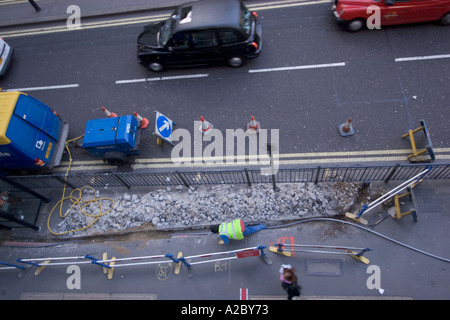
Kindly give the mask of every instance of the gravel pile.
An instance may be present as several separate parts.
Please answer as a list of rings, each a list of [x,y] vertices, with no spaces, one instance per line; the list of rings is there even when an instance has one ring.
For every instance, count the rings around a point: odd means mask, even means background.
[[[343,214],[347,211],[353,210],[361,190],[361,184],[355,183],[314,184],[310,183],[290,183],[288,184],[278,184],[279,191],[274,191],[271,184],[261,184],[250,187],[239,185],[227,185],[201,186],[188,189],[182,186],[159,188],[144,194],[135,194],[125,193],[113,197],[115,202],[111,211],[101,217],[94,225],[76,234],[89,235],[140,227],[144,225],[162,230],[179,230],[189,228],[203,228],[240,218],[249,224],[258,223],[275,224],[279,222],[315,217],[329,217]],[[91,223],[95,218],[84,215],[75,206],[68,216],[58,223],[57,232],[79,229]],[[89,214],[96,215],[101,213],[98,203],[92,202],[82,210]],[[103,213],[111,208],[112,202],[108,200],[101,200]],[[88,194],[82,195],[85,200],[103,196],[98,190],[95,196],[92,191]]]

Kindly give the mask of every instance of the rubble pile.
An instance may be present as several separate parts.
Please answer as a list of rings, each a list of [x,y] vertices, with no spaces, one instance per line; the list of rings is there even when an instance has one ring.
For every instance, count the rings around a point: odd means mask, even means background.
[[[95,216],[104,213],[92,226],[80,232],[91,234],[139,227],[145,224],[150,224],[160,230],[174,230],[207,227],[241,217],[247,224],[258,223],[271,223],[315,217],[329,217],[343,214],[353,207],[360,191],[360,184],[354,183],[315,184],[311,183],[289,183],[276,185],[280,190],[274,191],[271,184],[260,184],[249,187],[242,185],[221,185],[192,187],[188,189],[182,186],[155,188],[144,194],[135,194],[125,193],[113,197],[114,201],[113,207],[106,215],[113,202],[105,200],[98,201],[102,204],[102,213],[97,202],[92,202],[82,210],[86,213]],[[58,224],[59,232],[80,229],[92,222],[96,218],[81,213],[78,208],[74,207],[68,216]]]

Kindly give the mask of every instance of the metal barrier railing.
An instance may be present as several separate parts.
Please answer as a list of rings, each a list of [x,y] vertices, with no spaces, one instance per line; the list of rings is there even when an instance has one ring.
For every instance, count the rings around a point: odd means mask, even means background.
[[[266,264],[271,265],[271,261],[264,252],[265,246],[260,246],[221,252],[207,253],[183,257],[181,251],[175,259],[171,253],[158,255],[133,257],[119,258],[112,257],[108,260],[107,253],[103,253],[102,260],[91,255],[64,257],[30,258],[20,258],[15,261],[25,264],[21,265],[1,261],[0,265],[5,265],[5,267],[0,267],[0,270],[8,270],[19,269],[23,271],[31,267],[36,267],[35,274],[37,277],[46,267],[88,264],[102,266],[103,272],[108,274],[108,279],[112,279],[115,268],[139,266],[145,265],[167,263],[174,263],[178,269],[177,275],[181,269],[179,269],[183,264],[187,269],[189,278],[193,277],[192,266],[194,265],[257,256],[261,257]],[[218,256],[227,256],[222,258],[202,260],[203,259]]]
[[[323,254],[329,254],[348,255],[361,262],[369,265],[369,260],[363,256],[365,252],[373,250],[370,248],[360,248],[354,247],[336,246],[314,245],[310,245],[290,244],[286,245],[281,243],[277,243],[276,246],[269,247],[269,251],[275,253],[290,257],[293,252],[301,252]],[[299,247],[304,249],[294,249]],[[312,249],[321,249],[319,250],[310,250]],[[286,246],[291,247],[286,249]],[[328,251],[332,249],[334,251]]]
[[[114,172],[72,173],[68,175],[66,181],[64,174],[37,175],[23,176],[8,176],[8,179],[31,189],[48,188],[62,188],[66,182],[68,186],[74,189],[88,185],[95,188],[112,187],[138,187],[153,186],[157,187],[183,185],[187,187],[203,185],[234,184],[246,184],[250,186],[253,184],[270,183],[298,183],[343,182],[383,181],[385,182],[406,180],[410,177],[426,169],[426,164],[399,164],[395,165],[365,166],[325,166],[294,168],[280,168],[274,176],[262,175],[260,169],[224,170],[220,171],[164,172]],[[426,180],[433,180],[450,179],[450,164],[437,164],[433,163],[433,167],[427,175]]]
[[[427,173],[429,173],[432,168],[430,165],[425,170],[419,173],[413,177],[409,179],[400,185],[378,198],[374,201],[368,204],[363,206],[363,207],[358,214],[353,214],[348,212],[344,215],[349,218],[357,222],[367,225],[368,221],[360,216],[366,213],[402,191],[420,182],[424,178]]]

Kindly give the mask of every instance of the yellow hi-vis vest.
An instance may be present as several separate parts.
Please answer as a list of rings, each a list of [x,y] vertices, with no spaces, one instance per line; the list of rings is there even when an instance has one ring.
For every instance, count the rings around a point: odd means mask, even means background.
[[[229,223],[222,223],[219,227],[219,235],[224,235],[230,239],[241,240],[244,238],[243,232],[245,227],[243,222],[241,219],[237,219]]]

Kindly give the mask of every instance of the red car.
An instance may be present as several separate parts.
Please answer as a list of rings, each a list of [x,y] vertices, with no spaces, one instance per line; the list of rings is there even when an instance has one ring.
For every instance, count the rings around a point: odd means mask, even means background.
[[[333,13],[339,24],[344,26],[346,30],[353,32],[359,31],[370,23],[373,25],[374,22],[378,23],[378,27],[399,24],[416,23],[420,22],[435,21],[442,25],[450,25],[450,0],[380,0],[376,1],[372,0],[334,0],[332,7]],[[374,19],[378,9],[378,21]]]

